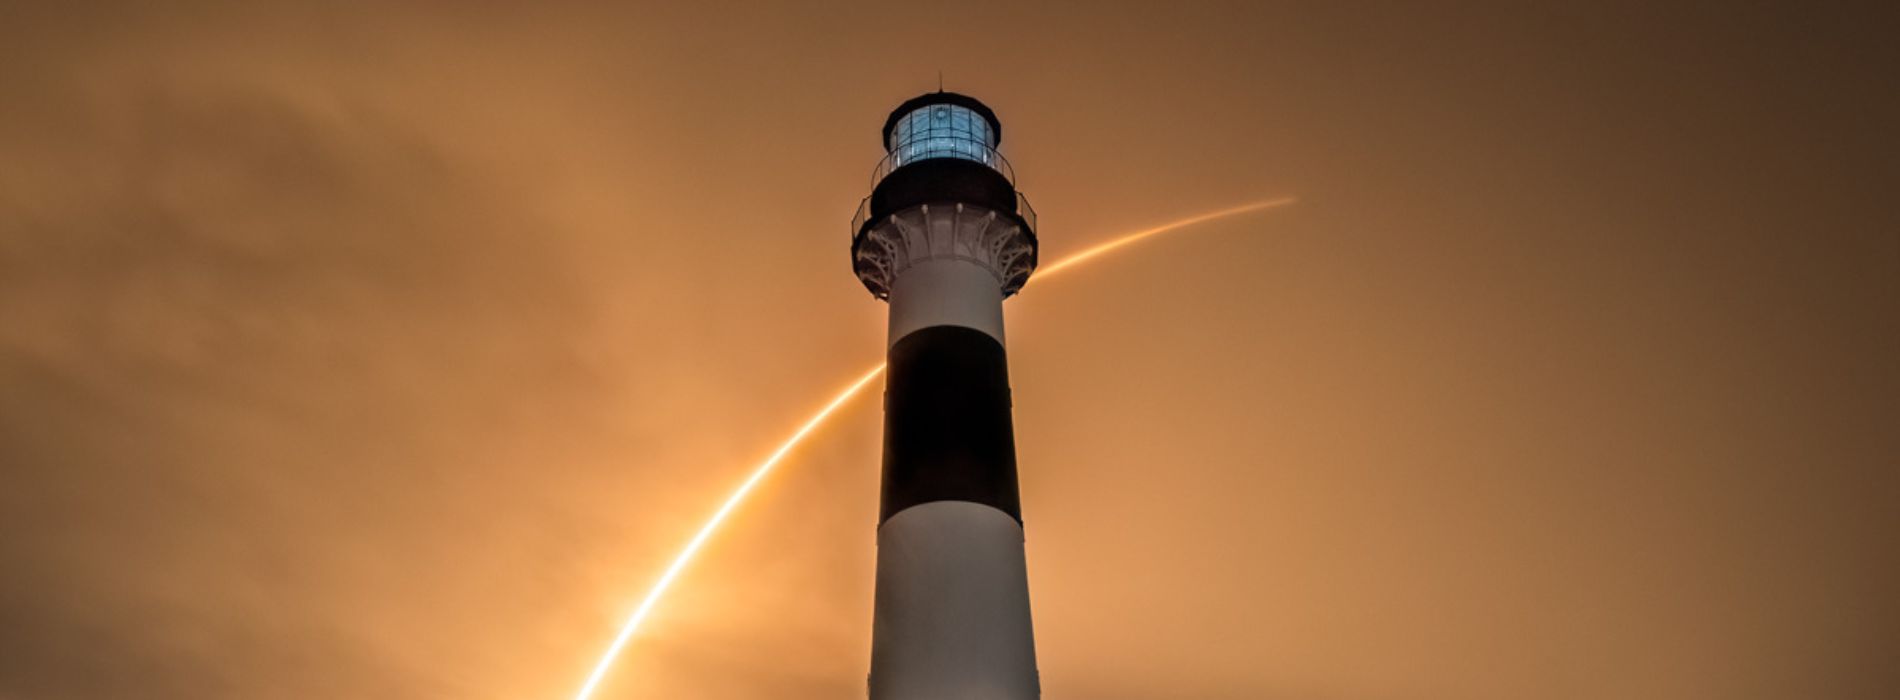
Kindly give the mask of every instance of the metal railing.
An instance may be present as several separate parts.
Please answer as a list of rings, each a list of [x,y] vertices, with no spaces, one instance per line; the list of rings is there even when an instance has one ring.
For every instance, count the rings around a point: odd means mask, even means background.
[[[863,229],[864,223],[869,218],[870,204],[870,196],[863,198],[857,208],[851,221],[850,230],[850,234],[854,240],[854,246],[856,237]]]
[[[974,141],[956,138],[929,138],[904,144],[893,150],[878,162],[871,176],[870,183],[873,188],[894,170],[905,165],[929,159],[950,158],[978,162],[1000,173],[1014,186],[1016,177],[1009,162],[995,149]]]
[[[1017,190],[1015,197],[1018,214],[1024,221],[1030,234],[1034,235],[1038,229],[1037,216],[1025,194]]]
[[[1015,199],[1016,213],[1022,219],[1032,236],[1037,230],[1037,215],[1027,198],[1021,191],[1014,192]],[[865,222],[870,217],[870,202],[871,198],[867,195],[859,204],[851,222],[851,235],[855,238],[859,232],[863,230]]]

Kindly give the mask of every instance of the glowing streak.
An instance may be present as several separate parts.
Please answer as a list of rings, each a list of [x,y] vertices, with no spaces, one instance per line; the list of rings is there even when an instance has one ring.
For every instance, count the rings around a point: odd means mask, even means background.
[[[728,498],[679,553],[623,626],[574,699],[589,700],[612,665],[644,620],[681,572],[728,516],[794,447],[887,368],[885,364],[879,364],[859,378],[816,413],[759,466],[750,475]],[[1061,270],[1144,239],[1208,221],[1296,203],[1297,198],[1285,197],[1256,202],[1178,220],[1116,238],[1037,269],[1032,279],[1042,279]]]
[[[745,498],[751,491],[788,453],[837,409],[883,372],[886,365],[880,364],[854,382],[814,415],[761,464],[752,473],[726,500],[676,557],[625,624],[591,674],[576,698],[585,700],[591,696],[619,654],[642,622],[684,568],[725,519]]]
[[[1125,235],[1087,249],[1049,265],[1039,267],[1031,277],[1031,281],[1044,279],[1064,269],[1147,238],[1171,232],[1200,223],[1246,213],[1293,204],[1298,200],[1292,196],[1260,201],[1182,219]]]

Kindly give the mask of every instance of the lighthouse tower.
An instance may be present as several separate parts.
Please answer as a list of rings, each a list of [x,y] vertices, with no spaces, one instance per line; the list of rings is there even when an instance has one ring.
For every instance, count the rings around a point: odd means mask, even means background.
[[[1001,302],[1023,287],[1038,263],[1034,212],[1015,188],[1013,170],[996,150],[1003,130],[993,111],[975,98],[938,91],[906,101],[890,114],[881,133],[886,154],[873,173],[873,191],[861,204],[852,225],[855,273],[875,297],[889,301],[888,372],[869,697],[873,700],[1031,700],[1041,695],[1034,654]]]

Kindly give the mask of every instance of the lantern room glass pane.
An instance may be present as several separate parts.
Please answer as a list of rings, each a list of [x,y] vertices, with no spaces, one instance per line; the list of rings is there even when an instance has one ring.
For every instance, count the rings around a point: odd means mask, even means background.
[[[894,167],[916,161],[934,158],[955,158],[980,162],[995,168],[993,132],[988,121],[968,108],[954,105],[939,104],[923,107],[904,116],[892,131],[890,147]]]

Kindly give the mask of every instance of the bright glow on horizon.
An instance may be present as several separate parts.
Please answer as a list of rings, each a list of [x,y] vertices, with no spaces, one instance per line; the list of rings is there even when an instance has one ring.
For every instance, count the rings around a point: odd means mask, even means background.
[[[641,624],[679,575],[728,516],[783,459],[794,448],[844,404],[885,371],[887,365],[880,363],[855,381],[817,412],[747,477],[677,555],[622,627],[573,700],[589,700]],[[1182,219],[1125,235],[1087,249],[1037,270],[1031,276],[1032,281],[1144,239],[1212,220],[1293,204],[1298,198],[1285,197],[1265,200]]]

